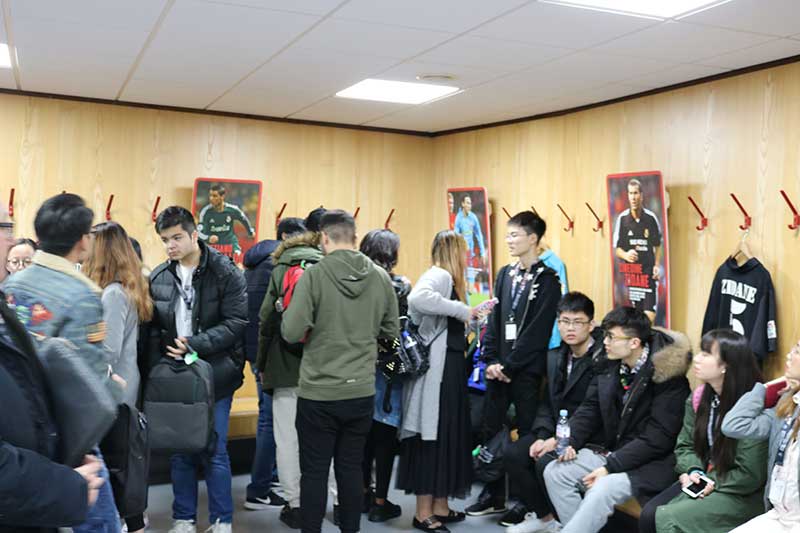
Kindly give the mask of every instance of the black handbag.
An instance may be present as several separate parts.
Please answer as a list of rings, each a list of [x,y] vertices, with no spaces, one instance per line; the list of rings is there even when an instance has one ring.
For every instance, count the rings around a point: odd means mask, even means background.
[[[147,507],[149,462],[148,425],[145,415],[127,404],[120,404],[118,412],[118,416],[112,428],[100,443],[100,448],[109,471],[111,485],[117,509],[122,517],[128,517],[144,513]]]
[[[59,430],[61,463],[74,468],[83,463],[83,457],[96,446],[107,433],[115,421],[117,413],[117,405],[106,383],[102,382],[79,352],[74,344],[64,338],[49,337],[39,341],[37,352],[45,370],[45,374],[52,400],[54,418]]]
[[[476,480],[487,483],[501,478],[505,472],[503,462],[503,458],[505,450],[511,443],[511,436],[508,428],[504,426],[501,430],[485,444],[478,448],[478,453],[473,455],[473,466]]]

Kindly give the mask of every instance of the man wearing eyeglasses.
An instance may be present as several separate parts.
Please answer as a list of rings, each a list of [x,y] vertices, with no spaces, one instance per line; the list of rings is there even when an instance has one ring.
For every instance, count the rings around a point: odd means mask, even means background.
[[[615,506],[635,497],[642,502],[659,493],[676,480],[674,448],[682,423],[682,411],[689,389],[686,373],[690,358],[690,343],[684,334],[652,328],[650,321],[643,311],[629,307],[619,307],[607,314],[603,321],[604,342],[608,363],[590,384],[584,401],[569,421],[570,445],[561,456],[546,467],[544,474],[547,491],[563,527],[551,526],[549,530],[570,533],[596,533],[604,527]],[[600,446],[592,445],[592,437],[600,432]]]
[[[494,307],[489,317],[483,346],[486,365],[486,389],[483,406],[481,436],[483,442],[487,442],[503,428],[511,404],[515,406],[516,424],[521,437],[531,432],[536,413],[542,379],[546,372],[547,352],[561,292],[561,284],[557,274],[540,260],[537,251],[538,245],[546,230],[546,222],[532,211],[523,211],[508,220],[506,239],[510,255],[518,261],[502,268],[498,274],[495,286],[495,295],[499,301]],[[466,508],[466,513],[472,517],[505,512],[505,481],[503,477],[487,484],[475,503]]]
[[[531,533],[537,531],[546,531],[554,517],[552,505],[547,496],[543,475],[545,467],[556,458],[556,427],[560,412],[563,408],[572,415],[584,399],[589,385],[595,375],[594,360],[601,356],[603,349],[602,332],[593,325],[594,304],[590,298],[579,292],[570,292],[559,301],[557,325],[562,340],[559,347],[549,351],[547,357],[547,383],[531,432],[511,444],[504,452],[504,467],[511,483],[518,487],[521,501],[501,517],[500,524],[509,527],[509,533]],[[599,434],[590,441],[599,442]]]

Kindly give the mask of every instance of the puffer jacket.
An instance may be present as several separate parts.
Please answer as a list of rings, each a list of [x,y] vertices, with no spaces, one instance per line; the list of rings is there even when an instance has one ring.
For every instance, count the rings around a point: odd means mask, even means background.
[[[195,304],[192,309],[192,336],[187,339],[190,346],[203,359],[213,365],[215,396],[217,400],[230,396],[242,385],[244,361],[244,335],[248,320],[248,304],[245,277],[230,259],[199,241],[201,252],[200,262],[193,276],[193,286],[195,293]],[[178,286],[177,261],[167,261],[154,269],[150,277],[150,291],[154,304],[154,315],[150,329],[149,358],[153,361],[166,354],[166,346],[173,344],[176,337],[175,310],[179,297]]]

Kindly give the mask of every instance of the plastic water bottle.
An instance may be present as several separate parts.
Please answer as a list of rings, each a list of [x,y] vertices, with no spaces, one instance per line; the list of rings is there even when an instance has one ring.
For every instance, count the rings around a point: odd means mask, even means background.
[[[570,435],[570,428],[568,422],[568,412],[565,408],[559,411],[559,417],[556,428],[556,437],[557,443],[556,448],[556,452],[559,456],[563,454],[569,445]]]
[[[402,335],[403,339],[403,345],[406,349],[410,349],[414,347],[417,344],[413,337],[410,335],[405,331],[403,331],[401,335]]]

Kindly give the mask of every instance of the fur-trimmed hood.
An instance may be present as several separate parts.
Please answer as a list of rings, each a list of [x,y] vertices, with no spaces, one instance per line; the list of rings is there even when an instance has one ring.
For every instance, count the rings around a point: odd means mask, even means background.
[[[307,231],[307,232],[288,238],[281,242],[272,255],[273,264],[279,264],[281,257],[287,250],[298,247],[309,247],[319,249],[320,241],[320,233],[318,232]]]
[[[653,329],[653,334],[650,345],[653,352],[651,356],[654,368],[652,380],[656,383],[662,383],[674,378],[685,376],[689,368],[691,357],[691,346],[688,337],[683,333],[657,327]]]

